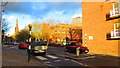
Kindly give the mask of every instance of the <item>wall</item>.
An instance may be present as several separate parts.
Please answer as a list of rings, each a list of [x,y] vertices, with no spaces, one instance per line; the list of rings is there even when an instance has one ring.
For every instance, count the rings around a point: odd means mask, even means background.
[[[85,34],[87,34],[86,39],[86,46],[90,49],[90,53],[94,52],[95,53],[100,54],[104,54],[118,56],[118,40],[105,40],[107,39],[106,36],[107,33],[114,29],[114,23],[117,23],[118,21],[118,19],[110,20],[106,21],[106,13],[107,15],[112,8],[112,2],[82,2],[82,13],[83,19],[82,17],[83,29],[83,35]],[[93,39],[91,40],[90,41],[89,36],[93,36]],[[83,43],[85,42],[84,38],[86,37],[83,36]],[[120,18],[119,19],[120,21]]]

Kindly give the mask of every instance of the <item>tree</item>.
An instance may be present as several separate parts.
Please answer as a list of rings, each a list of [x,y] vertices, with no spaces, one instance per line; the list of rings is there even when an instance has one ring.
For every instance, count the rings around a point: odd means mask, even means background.
[[[21,42],[26,42],[26,40],[28,40],[30,35],[29,32],[29,30],[25,28],[25,29],[22,30],[18,32],[18,34],[16,36],[16,41]]]
[[[73,26],[73,28],[69,28],[69,32],[70,34],[71,40],[80,40],[78,41],[82,42],[82,28],[78,26]]]
[[[8,22],[5,21],[5,19],[3,19],[2,26],[2,30],[4,30],[4,32],[8,32],[10,28]]]
[[[5,37],[5,33],[9,31],[10,27],[9,28],[8,22],[5,21],[5,19],[3,19],[2,24],[2,42],[3,42]]]
[[[40,40],[42,37],[42,33],[40,32],[41,28],[41,26],[38,22],[34,22],[33,24],[32,31],[32,35],[34,39],[35,37],[35,40]]]
[[[49,30],[50,26],[49,28],[50,25],[46,23],[39,24],[38,22],[34,22],[33,25],[32,31],[32,35],[36,40],[40,41],[40,39],[44,40],[48,40],[49,34]]]

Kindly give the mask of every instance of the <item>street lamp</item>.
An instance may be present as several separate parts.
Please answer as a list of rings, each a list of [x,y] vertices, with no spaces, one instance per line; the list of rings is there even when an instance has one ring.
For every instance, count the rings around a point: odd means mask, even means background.
[[[29,39],[29,45],[31,41],[31,34],[32,24],[30,24],[28,25],[29,29],[30,36]]]
[[[30,60],[31,48],[31,34],[32,24],[29,24],[28,27],[29,27],[29,31],[30,35],[29,37],[29,41],[28,54],[28,63]]]

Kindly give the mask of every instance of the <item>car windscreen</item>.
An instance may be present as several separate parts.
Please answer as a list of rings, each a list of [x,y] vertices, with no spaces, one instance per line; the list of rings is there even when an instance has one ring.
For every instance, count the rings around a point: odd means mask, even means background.
[[[42,42],[32,42],[32,44],[30,45],[35,46],[47,46],[47,44]]]
[[[23,45],[28,45],[25,43],[20,43]]]
[[[67,45],[74,46],[78,46],[80,44],[72,42],[68,42]]]

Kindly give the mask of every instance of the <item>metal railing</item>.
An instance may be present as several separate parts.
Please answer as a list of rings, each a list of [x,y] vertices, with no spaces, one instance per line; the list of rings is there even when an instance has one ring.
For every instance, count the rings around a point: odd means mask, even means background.
[[[116,39],[120,38],[120,30],[113,30],[115,31],[111,31],[111,32],[107,34],[107,38],[109,39],[116,38]]]
[[[110,17],[111,17],[115,16],[120,15],[120,8],[115,8],[117,9],[110,10]]]

